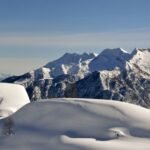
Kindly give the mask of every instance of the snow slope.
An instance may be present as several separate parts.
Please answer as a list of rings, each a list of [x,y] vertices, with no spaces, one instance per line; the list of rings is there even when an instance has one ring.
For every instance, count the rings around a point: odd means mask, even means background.
[[[0,146],[1,150],[66,150],[133,150],[150,150],[150,110],[134,105],[121,102],[97,100],[89,99],[50,99],[31,103],[27,105],[12,116],[12,120],[14,123],[12,127],[14,134],[10,136],[0,136]],[[2,134],[3,119],[0,123],[1,127],[1,132]]]
[[[17,111],[19,109],[26,104],[30,102],[30,101],[24,87],[20,85],[10,84],[4,83],[0,83],[0,116],[1,118],[6,117]]]
[[[89,70],[88,71],[88,66],[89,62],[97,56],[97,54],[93,53],[85,53],[81,54],[73,53],[65,53],[63,56],[58,59],[54,61],[50,62],[43,67],[45,67],[50,69],[51,71],[51,76],[55,77],[63,74],[72,74],[77,75],[82,78],[83,77],[87,74]]]
[[[149,79],[150,73],[150,49],[144,49],[136,48],[131,54],[131,58],[129,62],[130,63],[132,67],[136,68],[135,72],[136,70],[136,72],[146,76],[143,77],[148,77]]]
[[[116,68],[117,67],[123,69],[125,68],[126,64],[126,63],[130,57],[130,54],[121,48],[116,48],[114,49],[106,49],[101,52],[97,57],[90,62],[89,67],[91,72],[97,71],[108,70],[112,70]]]

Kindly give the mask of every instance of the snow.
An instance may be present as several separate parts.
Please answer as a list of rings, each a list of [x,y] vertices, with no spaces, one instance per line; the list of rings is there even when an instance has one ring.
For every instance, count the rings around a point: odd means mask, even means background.
[[[26,92],[23,86],[14,84],[0,83],[0,118],[6,117],[12,114],[18,110],[19,109],[26,104],[30,102],[30,101]]]
[[[55,99],[43,100],[38,102],[34,102],[27,105],[21,109],[17,112],[11,117],[14,123],[13,128],[14,134],[10,136],[1,136],[0,144],[1,150],[42,150],[40,149],[49,150],[86,150],[135,150],[150,150],[150,110],[131,104],[126,103],[107,100],[79,99],[70,99],[63,98],[65,99]],[[1,120],[0,125],[3,126],[3,120]]]
[[[123,70],[126,65],[126,60],[127,62],[130,56],[130,54],[121,48],[117,48],[113,49],[106,49],[101,52],[97,57],[90,62],[89,67],[91,72],[98,71],[109,70],[113,70],[117,67],[121,68],[121,70],[122,68]]]
[[[114,73],[116,69],[120,70],[120,72],[124,70],[136,72],[134,73],[148,79],[149,79],[150,73],[150,50],[148,49],[136,48],[130,55],[128,52],[121,48],[115,48],[113,49],[105,49],[98,55],[95,53],[85,53],[81,54],[73,53],[66,53],[61,57],[58,59],[48,63],[44,66],[33,71],[28,73],[29,75],[30,73],[31,77],[26,77],[25,78],[23,74],[21,78],[14,82],[18,84],[25,85],[26,88],[27,86],[32,84],[32,82],[41,80],[52,79],[60,75],[65,75],[67,74],[75,76],[77,80],[82,79],[89,75],[90,74],[95,71],[102,71],[100,72],[107,71],[114,71]]]
[[[114,71],[110,71],[104,70],[105,71],[100,71],[100,75],[102,86],[104,90],[109,90],[109,84],[108,80],[109,80],[116,77],[120,74],[120,71],[117,69],[112,70]]]
[[[90,61],[96,57],[98,55],[95,53],[85,53],[81,54],[73,53],[65,53],[63,56],[56,60],[49,63],[44,66],[45,67],[50,69],[51,71],[51,75],[54,77],[64,74],[71,74],[78,75],[82,77],[88,72],[88,66],[89,65],[85,63],[87,60],[87,63],[90,59]],[[84,69],[83,71],[80,64],[82,64],[87,65],[87,66],[84,67]],[[82,75],[81,73],[82,71]]]
[[[130,61],[130,62],[134,67],[138,69],[138,72],[142,73],[149,76],[150,74],[150,58],[149,60],[150,56],[150,49],[144,49],[136,48],[132,53],[131,55],[132,57]]]
[[[50,73],[50,69],[48,68],[43,67],[41,68],[40,68],[36,70],[35,69],[34,76],[35,80],[42,79],[51,79]]]

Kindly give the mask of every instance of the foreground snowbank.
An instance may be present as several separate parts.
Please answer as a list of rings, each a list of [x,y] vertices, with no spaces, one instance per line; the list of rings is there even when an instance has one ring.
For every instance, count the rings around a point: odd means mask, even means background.
[[[23,108],[19,110],[16,114],[12,116],[13,123],[12,129],[14,133],[12,136],[1,136],[0,143],[1,150],[44,150],[102,150],[145,150],[150,150],[150,110],[137,106],[130,104],[119,102],[112,101],[94,100],[72,99],[51,99],[43,101],[31,103],[27,105]],[[1,120],[1,134],[2,132],[3,120]]]
[[[0,117],[3,118],[1,117],[6,117],[10,115],[20,109],[21,107],[30,102],[29,98],[26,92],[24,87],[20,85],[4,83],[0,83]]]

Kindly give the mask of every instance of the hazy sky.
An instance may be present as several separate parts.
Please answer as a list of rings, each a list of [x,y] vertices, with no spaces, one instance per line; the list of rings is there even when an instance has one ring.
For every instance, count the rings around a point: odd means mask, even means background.
[[[103,48],[110,48],[121,47],[130,51],[136,47],[142,47],[144,48],[149,47],[150,39],[150,0],[0,0],[0,73],[10,73],[19,74],[40,66],[41,66],[47,62],[57,58],[66,52],[95,52],[99,53]]]

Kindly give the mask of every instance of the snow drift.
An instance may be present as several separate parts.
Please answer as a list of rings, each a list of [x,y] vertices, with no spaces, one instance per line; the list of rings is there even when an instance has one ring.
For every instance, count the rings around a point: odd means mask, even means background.
[[[108,101],[88,99],[50,99],[37,102],[30,103],[21,109],[12,116],[13,126],[11,127],[14,133],[12,136],[5,136],[1,134],[0,141],[0,146],[2,150],[42,150],[40,149],[47,150],[100,150],[134,150],[132,149],[141,150],[150,150],[150,110],[134,105],[121,102],[112,101],[108,100]],[[3,119],[0,123],[1,127],[1,132],[2,134]]]
[[[0,117],[6,117],[17,111],[19,109],[26,104],[30,102],[29,98],[26,92],[24,87],[23,86],[14,84],[0,83]]]

